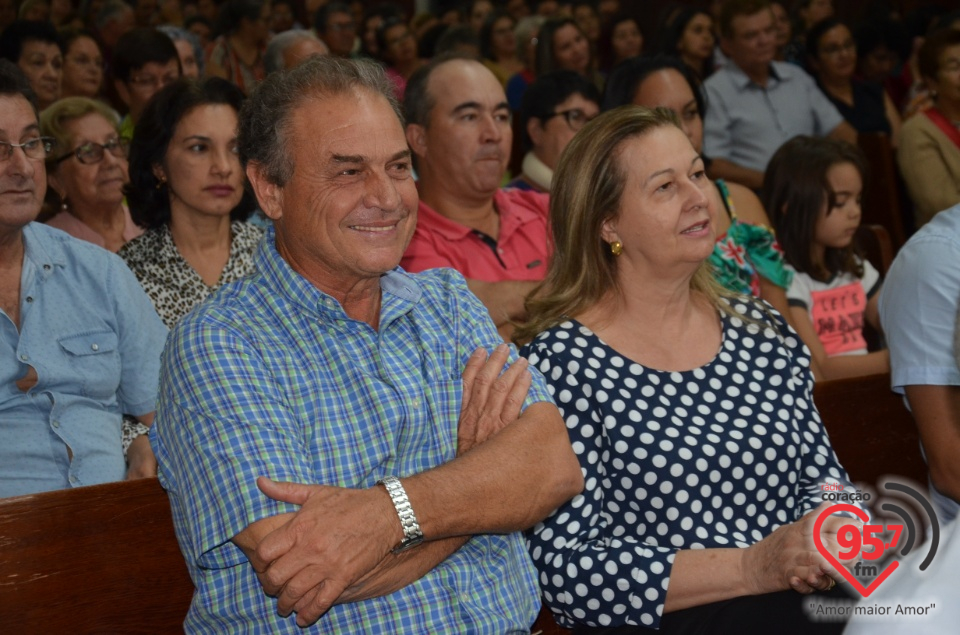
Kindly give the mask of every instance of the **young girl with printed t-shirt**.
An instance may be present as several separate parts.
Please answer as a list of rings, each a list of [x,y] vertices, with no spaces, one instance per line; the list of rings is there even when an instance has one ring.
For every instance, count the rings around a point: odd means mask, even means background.
[[[881,280],[878,271],[854,251],[854,237],[860,224],[865,159],[859,149],[843,141],[800,136],[788,141],[776,153],[769,164],[764,179],[763,202],[774,224],[788,264],[795,274],[787,293],[793,323],[819,366],[825,380],[890,371],[888,351],[868,352],[863,330],[865,320],[879,331],[878,303]]]

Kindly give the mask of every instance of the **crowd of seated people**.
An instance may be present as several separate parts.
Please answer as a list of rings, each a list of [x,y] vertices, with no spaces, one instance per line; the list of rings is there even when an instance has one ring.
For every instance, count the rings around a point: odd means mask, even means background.
[[[486,0],[439,2],[435,13],[410,14],[411,2],[188,0],[168,2],[25,0],[6,13],[0,2],[0,298],[0,497],[155,475],[163,344],[180,323],[272,266],[298,276],[314,270],[344,281],[336,267],[359,271],[367,310],[350,335],[392,328],[391,302],[370,301],[377,292],[417,302],[416,282],[449,267],[486,333],[525,348],[485,363],[514,368],[496,426],[516,425],[525,396],[555,399],[587,488],[538,522],[527,540],[545,597],[561,624],[591,633],[622,625],[682,632],[736,598],[753,598],[736,609],[764,620],[799,608],[795,593],[830,593],[841,576],[826,566],[794,567],[776,550],[809,534],[818,483],[849,485],[811,402],[812,382],[885,373],[914,409],[940,510],[955,516],[960,487],[948,453],[959,445],[945,421],[960,421],[953,388],[960,380],[952,349],[956,306],[950,271],[936,271],[936,284],[918,284],[924,245],[950,266],[960,194],[960,15],[924,9],[903,20],[826,1],[723,0],[706,6],[661,2],[654,10],[619,0]],[[874,159],[856,145],[863,134],[885,137],[905,209],[904,227],[923,228],[892,270],[892,287],[856,244]],[[268,98],[284,114],[311,107],[319,117],[299,133],[308,139],[342,115],[354,124],[397,116],[405,147],[377,165],[386,144],[340,132],[328,175],[321,143],[295,170],[288,148],[252,160],[242,138],[245,125],[287,138],[296,116],[271,120],[263,105]],[[734,517],[704,519],[708,495],[658,506],[634,476],[667,495],[695,474],[711,470]],[[752,393],[798,405],[786,420],[737,418],[741,397]],[[419,357],[428,382],[450,382],[449,403],[428,403],[427,390],[409,402],[449,416],[474,397],[455,376],[437,378]],[[760,451],[726,455],[672,446],[685,428]],[[780,466],[791,465],[765,505],[741,465]],[[806,440],[771,448],[745,432],[767,425]],[[718,575],[696,575],[704,559],[748,568],[736,585]],[[912,328],[928,318],[907,311],[931,303],[944,326]],[[320,220],[289,219],[294,202],[316,207]],[[377,394],[375,408],[390,417],[409,407]],[[303,506],[307,494],[269,490],[269,498]],[[315,285],[335,303],[355,299],[352,291]],[[465,383],[478,363],[458,349]],[[354,217],[343,207],[348,192],[354,207],[379,211]],[[222,345],[203,332],[183,345]],[[236,542],[253,567],[264,554]],[[261,95],[261,86],[285,86],[290,95]],[[398,266],[412,275],[401,282],[384,273]],[[651,433],[623,439],[640,420]]]

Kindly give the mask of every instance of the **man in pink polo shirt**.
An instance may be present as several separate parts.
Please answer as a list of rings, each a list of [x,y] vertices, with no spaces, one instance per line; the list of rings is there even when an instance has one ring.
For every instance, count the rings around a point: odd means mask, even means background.
[[[412,273],[436,267],[453,267],[463,274],[470,288],[490,312],[502,335],[507,338],[512,330],[510,320],[524,317],[523,299],[545,275],[548,256],[548,197],[544,194],[514,190],[499,190],[509,158],[512,139],[510,112],[503,89],[493,74],[477,61],[460,58],[441,58],[420,69],[408,82],[404,101],[407,140],[417,159],[420,201],[416,231],[400,265]]]

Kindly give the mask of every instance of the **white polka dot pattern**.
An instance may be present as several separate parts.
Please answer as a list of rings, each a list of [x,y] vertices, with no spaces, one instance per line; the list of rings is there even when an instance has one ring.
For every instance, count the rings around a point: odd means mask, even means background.
[[[665,372],[647,368],[624,358],[577,321],[567,321],[545,332],[522,351],[543,374],[563,416],[585,478],[585,490],[534,528],[528,543],[539,572],[544,597],[562,626],[631,624],[658,627],[676,550],[722,547],[747,547],[820,504],[822,482],[850,483],[838,462],[810,397],[813,385],[807,349],[777,313],[775,327],[766,329],[723,315],[723,342],[715,359],[701,368],[683,372]],[[771,320],[754,299],[730,301],[735,311],[768,325]]]

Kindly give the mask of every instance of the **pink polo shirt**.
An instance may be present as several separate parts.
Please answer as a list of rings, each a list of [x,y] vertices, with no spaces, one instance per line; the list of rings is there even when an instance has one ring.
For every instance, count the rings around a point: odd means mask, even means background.
[[[408,271],[415,272],[441,267],[450,267],[459,271],[465,278],[491,282],[510,280],[519,281],[540,281],[545,275],[550,251],[548,225],[548,195],[538,192],[514,190],[498,190],[493,199],[500,216],[500,232],[497,240],[444,217],[421,201],[419,205],[416,230],[400,264]]]

